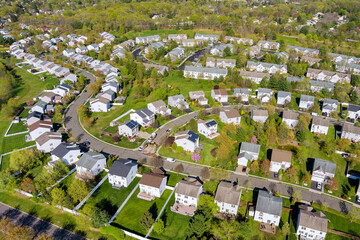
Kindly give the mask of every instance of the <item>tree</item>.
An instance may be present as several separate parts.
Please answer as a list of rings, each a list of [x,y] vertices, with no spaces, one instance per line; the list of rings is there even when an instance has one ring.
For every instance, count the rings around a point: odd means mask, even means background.
[[[35,186],[32,179],[28,177],[24,179],[21,184],[21,189],[26,192],[31,193],[34,191],[35,187]]]
[[[151,214],[149,210],[148,210],[144,212],[139,221],[140,225],[141,226],[142,226],[144,230],[148,230],[152,225],[154,223],[154,219],[152,214]]]
[[[88,93],[89,91],[90,95],[94,95],[98,93],[100,90],[100,89],[99,85],[95,83],[91,83],[90,85],[89,83],[88,89]]]
[[[324,201],[324,203],[323,201],[321,205],[321,209],[324,213],[325,212],[328,210],[329,204],[328,203]]]
[[[160,217],[157,222],[154,223],[154,231],[159,234],[163,232],[165,229],[164,222]]]
[[[218,206],[214,201],[214,197],[210,195],[203,195],[205,194],[201,195],[200,194],[199,199],[198,206],[204,206],[208,207],[211,211],[212,215],[214,215],[219,211],[219,207]]]
[[[291,167],[286,170],[286,175],[289,179],[292,182],[296,182],[298,181],[297,170],[295,167],[291,166],[289,166]]]
[[[35,166],[39,165],[40,161],[40,159],[34,154],[36,153],[28,150],[29,149],[26,149],[18,151],[13,151],[10,155],[10,168],[15,171],[23,171],[25,172]]]
[[[182,173],[184,170],[183,164],[181,163],[177,163],[174,168],[174,171],[178,173]]]
[[[337,142],[337,146],[338,150],[346,152],[350,151],[349,150],[350,144],[351,144],[350,140],[343,138],[339,139]]]
[[[51,191],[52,203],[54,206],[58,205],[62,207],[65,206],[66,202],[66,194],[64,190],[60,188],[55,188]]]
[[[223,57],[226,57],[231,56],[232,53],[230,47],[227,46],[224,50],[223,53]]]
[[[251,163],[250,168],[252,172],[257,172],[259,170],[259,166],[258,161],[255,160]]]
[[[194,216],[190,219],[187,232],[189,237],[194,236],[198,238],[201,238],[205,233],[209,231],[210,227],[211,219],[212,214],[210,209],[206,206],[200,206],[195,212]]]
[[[189,124],[190,130],[194,132],[197,131],[197,124],[196,120],[192,118],[189,122]]]
[[[353,220],[354,221],[360,220],[360,208],[353,206],[350,211],[349,214],[349,218],[352,224]]]
[[[79,202],[85,198],[89,192],[89,188],[85,182],[78,179],[75,179],[71,184],[68,189],[67,192],[74,202],[75,203]]]
[[[182,153],[184,151],[183,147],[179,146],[177,146],[176,151],[178,153]]]
[[[77,109],[77,111],[79,115],[79,116],[85,118],[83,117],[87,117],[89,116],[89,112],[88,108],[84,105],[79,105]]]
[[[338,186],[337,179],[335,178],[331,178],[331,180],[330,178],[325,186],[327,190],[328,189],[330,191],[338,190]]]
[[[268,128],[265,133],[267,138],[270,145],[276,144],[277,140],[277,132],[275,127],[272,126]]]
[[[290,129],[289,129],[288,125],[284,122],[282,122],[279,126],[278,135],[279,141],[282,143],[286,143],[289,138]]]
[[[245,237],[243,233],[240,229],[240,223],[237,221],[220,221],[220,222],[216,224],[212,224],[211,229],[211,233],[214,235],[215,239],[219,239],[220,240],[225,239],[229,240],[234,239],[242,239]]]
[[[281,228],[281,234],[286,237],[287,236],[290,234],[290,227],[288,222],[285,222]]]
[[[103,210],[99,208],[95,207],[94,209],[94,213],[92,217],[92,220],[93,226],[97,228],[105,224],[109,221],[111,217],[106,210]]]
[[[302,197],[301,194],[301,190],[297,190],[292,194],[291,199],[291,203],[292,205],[297,202],[301,201]]]
[[[268,175],[270,170],[270,162],[267,158],[266,160],[262,161],[261,166],[261,171],[264,175]]]

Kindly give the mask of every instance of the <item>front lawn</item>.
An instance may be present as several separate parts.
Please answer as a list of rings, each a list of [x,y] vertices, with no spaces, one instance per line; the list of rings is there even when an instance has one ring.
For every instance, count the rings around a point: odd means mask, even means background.
[[[18,122],[20,123],[16,123],[12,124],[11,128],[9,129],[8,134],[12,134],[22,132],[27,131],[27,127],[24,123],[23,121]]]
[[[146,139],[137,139],[133,142],[130,142],[127,137],[121,137],[121,139],[116,145],[114,142],[111,136],[103,135],[100,139],[102,140],[118,146],[131,149],[135,149],[139,147],[145,140]]]
[[[151,202],[137,198],[137,194],[141,190],[137,189],[127,203],[121,211],[113,223],[115,225],[119,225],[124,228],[142,235],[146,235],[147,231],[140,226],[139,221],[141,217],[145,211],[150,211],[155,219],[161,210],[166,201],[171,194],[171,190],[165,190],[161,198],[156,198]]]

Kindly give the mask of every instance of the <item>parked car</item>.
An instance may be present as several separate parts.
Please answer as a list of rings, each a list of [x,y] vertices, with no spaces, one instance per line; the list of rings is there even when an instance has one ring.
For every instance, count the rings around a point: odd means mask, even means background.
[[[141,146],[137,149],[140,151],[144,150],[144,146]]]
[[[321,190],[322,188],[322,184],[321,183],[317,183],[317,189]]]
[[[170,162],[175,162],[177,161],[173,158],[167,158],[167,161]]]

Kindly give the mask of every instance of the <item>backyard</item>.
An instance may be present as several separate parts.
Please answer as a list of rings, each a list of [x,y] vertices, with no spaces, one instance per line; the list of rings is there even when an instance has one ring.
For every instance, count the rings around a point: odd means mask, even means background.
[[[20,123],[13,123],[11,127],[8,132],[8,134],[12,134],[22,132],[27,131],[27,127],[25,123],[22,121],[18,122]]]

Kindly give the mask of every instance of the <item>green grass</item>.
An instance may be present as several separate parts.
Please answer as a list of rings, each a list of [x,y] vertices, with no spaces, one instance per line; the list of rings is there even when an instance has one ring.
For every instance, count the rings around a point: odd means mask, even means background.
[[[113,141],[111,136],[103,135],[101,138],[101,140],[108,142],[121,147],[133,149],[137,148],[146,140],[144,139],[137,139],[133,142],[130,142],[127,137],[122,137],[120,141],[116,144]]]
[[[143,235],[146,235],[147,231],[140,226],[139,221],[144,212],[149,210],[155,217],[159,214],[168,197],[170,196],[171,192],[170,190],[165,190],[161,197],[162,198],[156,198],[151,202],[137,198],[137,194],[141,191],[138,189],[134,193],[125,206],[121,211],[115,220],[113,225],[119,225],[123,228],[136,232]]]
[[[24,110],[20,113],[19,117],[22,118],[27,118],[29,114],[29,110],[30,112],[31,108],[24,108]]]
[[[350,239],[330,232],[327,232],[325,239],[326,240],[341,240]]]
[[[6,169],[10,167],[10,155],[6,155],[2,157],[1,164],[1,171],[5,171]]]
[[[27,130],[27,126],[25,125],[23,121],[18,122],[20,123],[16,123],[12,124],[11,128],[9,130],[8,134],[18,133],[19,132],[23,132]]]
[[[166,227],[165,228],[164,232],[160,234],[158,234],[154,231],[153,230],[150,236],[157,239],[186,239],[186,232],[189,221],[191,217],[175,213],[170,210],[171,206],[175,203],[175,195],[173,195],[170,200],[164,211],[163,215],[161,217],[164,221]]]
[[[277,36],[276,40],[278,41],[282,40],[284,41],[286,46],[288,45],[301,46],[302,46],[302,44],[298,42],[297,38],[294,37],[284,36],[277,35]]]
[[[121,205],[140,180],[140,178],[136,177],[128,187],[120,189],[120,190],[112,188],[111,184],[107,181],[104,182],[100,187],[91,197],[86,203],[84,206],[85,208],[85,205],[92,205],[97,206],[106,210],[111,214],[112,216]]]
[[[114,126],[110,127],[111,126],[108,127],[104,130],[105,132],[116,133],[117,130],[118,132],[118,126]]]
[[[27,133],[23,133],[25,134],[14,135],[16,136],[5,137],[1,138],[2,140],[0,148],[2,153],[6,153],[11,152],[16,149],[19,149],[30,146],[35,145],[35,141],[26,142],[25,139],[25,135],[29,134]]]
[[[167,172],[167,175],[169,175],[167,183],[168,186],[173,186],[173,187],[180,181],[184,178],[185,178],[185,175],[169,172]]]

